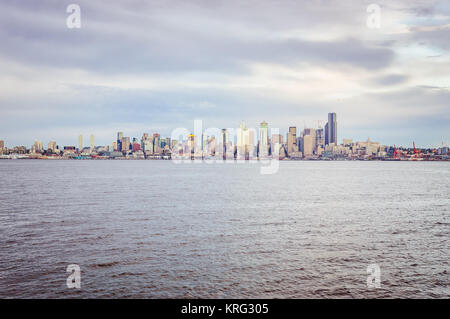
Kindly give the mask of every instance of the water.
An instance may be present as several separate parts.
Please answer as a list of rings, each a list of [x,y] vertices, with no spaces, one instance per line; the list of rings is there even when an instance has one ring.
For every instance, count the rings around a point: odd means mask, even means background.
[[[279,172],[273,175],[261,175],[257,164],[175,164],[169,161],[74,161],[0,160],[0,297],[47,298],[311,298],[319,297],[334,298],[356,297],[361,298],[418,298],[449,298],[450,212],[450,162],[281,162]],[[81,266],[81,289],[68,289],[66,285],[66,266],[75,263]],[[376,263],[381,268],[381,289],[367,288],[367,265]]]

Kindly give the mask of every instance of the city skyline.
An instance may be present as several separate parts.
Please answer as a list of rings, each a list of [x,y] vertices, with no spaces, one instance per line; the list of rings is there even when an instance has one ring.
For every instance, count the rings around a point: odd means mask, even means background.
[[[125,4],[96,1],[78,1],[81,11],[81,29],[66,27],[66,3],[42,2],[38,5],[25,1],[17,2],[5,1],[0,4],[1,46],[0,63],[0,110],[2,117],[0,135],[10,145],[27,145],[30,139],[57,140],[62,144],[75,144],[73,136],[94,134],[98,145],[106,144],[119,128],[133,137],[152,128],[167,136],[173,127],[189,127],[194,119],[200,118],[211,127],[225,127],[244,119],[248,126],[257,126],[263,118],[270,122],[271,126],[285,129],[290,125],[312,127],[330,108],[340,115],[340,136],[363,140],[370,138],[388,144],[410,145],[414,141],[419,147],[436,147],[449,142],[450,62],[448,40],[450,21],[450,4],[445,1],[378,1],[381,23],[378,29],[367,25],[369,3],[315,2],[294,1],[282,3],[270,0],[248,3],[233,0],[219,3],[174,1],[168,3],[154,2]]]
[[[292,144],[297,145],[297,131],[303,133],[311,129],[317,131],[322,130],[323,137],[325,146],[331,143],[338,144],[343,144],[346,139],[357,140],[350,136],[337,137],[337,127],[336,113],[328,113],[328,121],[324,121],[325,125],[311,126],[290,126],[286,129],[276,128],[280,131],[274,135],[280,135],[287,145]],[[61,143],[57,143],[58,146],[77,146],[78,149],[91,148],[102,146],[112,146],[114,142],[124,138],[123,131],[116,131],[113,135],[117,134],[117,140],[112,139],[106,143],[99,143],[95,144],[96,135],[91,132],[84,134],[79,134],[77,142]],[[264,119],[257,125],[253,126],[247,126],[245,121],[240,121],[240,127],[245,124],[245,128],[255,130],[256,135],[252,137],[253,144],[256,145],[263,139],[272,138],[271,127]],[[32,148],[35,143],[45,144],[46,140],[36,138],[30,139],[28,143],[22,144],[18,144],[8,143],[9,139],[2,136],[0,136],[1,147],[11,148],[21,146]],[[411,148],[413,142],[418,148],[429,149],[442,147],[449,145],[444,140],[438,145],[419,145],[412,139],[409,145],[404,145],[397,143],[389,144],[384,142],[383,145],[390,146],[396,146],[400,148]],[[143,131],[138,135],[127,134],[129,139],[136,139],[147,134],[170,137],[171,134],[161,134],[159,130],[155,128],[156,129]],[[48,145],[56,143],[59,138],[52,138],[48,140]],[[234,135],[234,139],[229,141],[239,143],[239,135]],[[221,130],[234,129],[239,130],[239,127],[228,127],[224,128],[220,128]],[[89,136],[89,143],[85,142],[84,136]],[[264,135],[262,135],[261,126],[264,122]],[[333,127],[327,127],[331,120],[334,124]],[[370,140],[374,140],[370,136],[365,139],[359,141]],[[292,142],[287,141],[293,133]],[[334,137],[328,137],[330,134],[334,134]],[[318,120],[319,124],[322,121]],[[51,149],[50,145],[48,148]]]
[[[414,140],[412,149],[394,145],[385,145],[369,138],[365,141],[359,141],[346,137],[342,138],[342,144],[338,138],[338,121],[336,112],[329,112],[325,126],[312,127],[297,131],[297,126],[290,126],[284,138],[279,129],[270,127],[269,123],[264,120],[260,123],[258,128],[247,127],[244,121],[240,123],[239,128],[204,128],[201,120],[194,120],[194,129],[178,128],[174,129],[168,138],[157,132],[152,133],[142,132],[142,138],[125,136],[123,131],[118,131],[115,139],[111,144],[101,145],[95,145],[95,136],[90,134],[88,148],[83,142],[83,134],[78,135],[78,147],[71,145],[58,145],[56,141],[49,141],[47,150],[42,141],[36,140],[29,150],[26,146],[5,147],[4,140],[0,140],[0,155],[2,159],[31,158],[38,158],[43,159],[56,157],[70,159],[114,159],[118,158],[133,159],[165,159],[182,158],[198,159],[210,158],[227,160],[232,159],[266,159],[270,158],[283,159],[287,158],[295,160],[302,159],[316,160],[344,159],[415,160],[448,160],[449,150],[448,145],[435,148],[416,148]]]

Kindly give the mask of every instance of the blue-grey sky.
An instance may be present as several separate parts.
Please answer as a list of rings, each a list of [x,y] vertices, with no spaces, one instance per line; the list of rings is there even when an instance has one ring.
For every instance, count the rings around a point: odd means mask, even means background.
[[[69,1],[45,0],[21,1],[1,0],[0,5],[0,139],[5,140],[7,146],[22,145],[30,146],[35,140],[44,141],[55,140],[62,145],[77,145],[78,135],[83,134],[87,143],[90,133],[96,136],[96,145],[112,144],[117,131],[123,131],[125,136],[140,137],[144,132],[168,135],[177,127],[192,128],[194,119],[203,119],[203,127],[238,127],[242,119],[250,127],[255,127],[263,120],[285,132],[288,126],[311,127],[325,124],[328,112],[337,112],[339,138],[370,139],[386,144],[432,146],[450,144],[450,2],[425,0],[382,1],[230,0]],[[81,6],[81,28],[68,29],[66,8],[72,2]],[[380,28],[369,28],[366,22],[369,15],[367,8],[372,2],[380,6]]]

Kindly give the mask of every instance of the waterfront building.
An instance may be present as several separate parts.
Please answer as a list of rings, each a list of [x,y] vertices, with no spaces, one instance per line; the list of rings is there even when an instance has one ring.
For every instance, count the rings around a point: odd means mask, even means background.
[[[264,121],[261,123],[260,124],[260,132],[259,141],[259,154],[257,154],[261,157],[266,157],[268,154],[268,147],[269,143],[268,132],[268,123]]]
[[[81,152],[83,148],[83,136],[81,133],[78,138],[78,151]]]
[[[128,137],[123,137],[121,141],[121,151],[124,152],[128,152],[130,149],[131,141],[130,143],[130,138]]]
[[[41,141],[35,141],[31,149],[31,153],[42,153],[43,149],[43,148],[42,144],[43,145]]]
[[[95,143],[94,136],[92,133],[90,136],[90,149],[91,153],[93,151],[95,147]]]
[[[325,127],[326,129],[326,133],[325,137],[326,141],[326,145],[332,144],[333,142],[336,146],[337,144],[337,126],[336,113],[328,113],[328,121]]]
[[[316,137],[315,130],[311,128],[306,128],[308,129],[304,129],[303,136],[303,143],[301,151],[304,157],[312,156],[314,153],[316,149]]]
[[[122,146],[123,132],[118,132],[117,135],[117,142],[116,149],[114,150],[118,151],[122,151]]]
[[[289,130],[287,134],[287,155],[289,156],[290,153],[293,153],[298,151],[296,133],[296,127],[289,127]]]
[[[250,130],[245,126],[244,122],[242,122],[237,130],[237,154],[238,158],[249,158],[252,154],[253,156],[254,146],[254,142],[255,134],[254,130]]]
[[[48,144],[47,152],[48,151],[49,151],[53,153],[56,153],[57,152],[57,148],[56,141],[50,141]]]
[[[324,148],[324,129],[322,128],[318,128],[316,131],[316,143],[315,141],[316,146],[315,153],[318,155],[320,155]]]

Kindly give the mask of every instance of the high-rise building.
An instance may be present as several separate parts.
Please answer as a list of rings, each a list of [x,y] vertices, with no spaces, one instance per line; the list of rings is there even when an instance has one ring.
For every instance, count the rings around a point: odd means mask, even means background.
[[[268,155],[268,123],[264,121],[261,123],[260,124],[260,132],[259,141],[259,156],[263,156],[263,157]]]
[[[322,128],[320,128],[316,130],[316,149],[320,147],[322,147],[323,149],[324,141],[324,129]]]
[[[79,152],[81,152],[83,148],[83,135],[80,134],[78,138],[78,148]]]
[[[31,149],[31,153],[41,153],[43,150],[43,145],[41,141],[35,141]]]
[[[188,137],[188,145],[190,152],[190,154],[193,158],[195,151],[195,136],[194,134],[190,134]]]
[[[243,122],[242,122],[240,126],[237,130],[237,149],[238,157],[244,157],[247,159],[253,156],[254,155],[255,139],[255,131],[256,130],[247,128]]]
[[[94,136],[92,133],[90,136],[90,150],[93,151],[95,147],[95,143]]]
[[[302,152],[304,157],[313,155],[316,147],[316,137],[315,130],[311,128],[309,128],[304,130],[303,137],[303,147],[301,151]]]
[[[315,152],[317,155],[321,155],[324,148],[324,129],[322,128],[320,128],[316,130],[316,141]]]
[[[296,127],[289,127],[289,130],[287,136],[287,149],[288,155],[294,152],[298,152],[296,134]]]
[[[130,139],[129,137],[122,137],[121,144],[121,151],[124,152],[128,152],[130,149],[130,144],[131,146]]]
[[[227,129],[222,129],[221,134],[220,144],[222,145],[222,149],[223,159],[226,159],[226,157],[228,149],[229,138],[229,134]]]
[[[50,141],[48,144],[48,149],[46,150],[53,152],[51,153],[55,153],[57,152],[57,148],[56,141]]]
[[[161,153],[161,145],[160,134],[158,133],[154,133],[153,136],[153,152],[156,153]]]
[[[0,149],[3,149],[4,147],[4,141],[2,140],[0,140]]]
[[[328,113],[328,121],[326,127],[326,133],[325,137],[326,141],[326,145],[334,143],[336,146],[337,144],[337,126],[336,113]]]
[[[123,132],[118,132],[117,135],[117,151],[122,151],[122,146]]]

